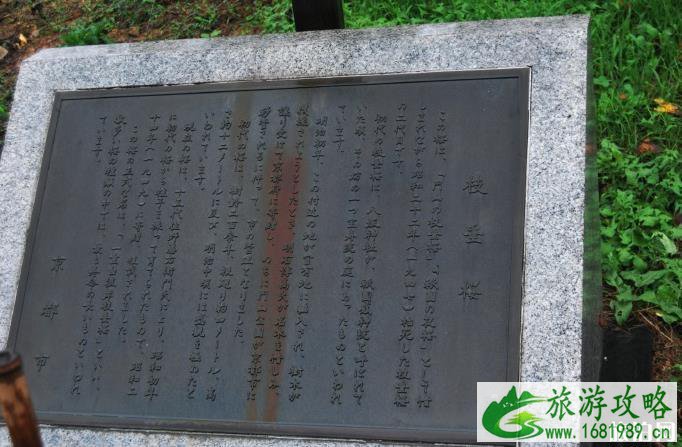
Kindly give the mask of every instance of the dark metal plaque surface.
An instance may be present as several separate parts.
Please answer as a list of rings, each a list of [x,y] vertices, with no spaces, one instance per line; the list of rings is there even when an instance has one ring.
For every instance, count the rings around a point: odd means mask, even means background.
[[[81,425],[431,441],[475,441],[475,382],[518,379],[528,103],[528,69],[508,70],[86,91],[57,94],[11,332],[10,346],[23,355],[35,406],[43,422]]]

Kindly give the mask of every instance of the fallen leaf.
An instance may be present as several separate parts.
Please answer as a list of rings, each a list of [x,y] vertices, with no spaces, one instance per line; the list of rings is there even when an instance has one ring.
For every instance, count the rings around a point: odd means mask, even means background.
[[[620,100],[626,100],[628,97],[626,93],[621,92],[618,96]]]
[[[658,106],[654,110],[660,113],[665,113],[675,115],[680,115],[679,107],[675,104],[667,101],[662,98],[655,98],[654,101]]]
[[[126,34],[121,30],[117,28],[115,28],[107,32],[107,37],[117,42],[126,40]]]
[[[638,145],[637,150],[638,154],[655,153],[660,153],[661,151],[660,147],[657,145],[651,142],[650,138],[646,138]]]
[[[675,214],[674,219],[675,224],[681,226],[682,226],[682,213],[677,213],[679,214]]]
[[[598,317],[598,325],[602,328],[607,328],[609,325],[609,321],[608,316],[604,313],[606,312],[601,312]]]
[[[19,49],[20,48],[26,45],[28,42],[27,38],[21,33],[20,33],[18,37],[18,41],[17,45]]]

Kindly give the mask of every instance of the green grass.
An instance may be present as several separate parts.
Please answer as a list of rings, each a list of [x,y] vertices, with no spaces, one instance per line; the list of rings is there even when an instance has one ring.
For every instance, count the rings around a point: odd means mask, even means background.
[[[105,18],[111,18],[115,25],[122,28],[150,23],[155,25],[162,15],[166,8],[164,2],[153,0],[116,0],[104,2],[92,0],[86,0],[83,7],[85,16],[92,20],[101,20]]]
[[[9,116],[10,105],[12,96],[12,90],[6,87],[9,83],[5,76],[0,71],[0,148],[4,143],[4,139],[5,129]]]
[[[81,21],[76,22],[69,26],[64,34],[60,34],[60,38],[65,46],[92,45],[111,43],[107,33],[112,29],[112,23],[107,20],[102,20],[94,23],[85,23]]]
[[[682,319],[682,226],[674,217],[682,218],[682,158],[679,145],[682,140],[680,117],[655,111],[654,98],[661,98],[679,105],[682,74],[680,67],[680,28],[682,24],[682,7],[674,0],[643,1],[499,0],[460,0],[438,1],[416,0],[347,0],[343,3],[347,28],[574,14],[589,14],[592,18],[590,35],[596,100],[598,140],[601,144],[598,156],[602,245],[602,266],[606,292],[618,323],[625,324],[634,307],[652,307],[669,324],[679,324]],[[277,0],[257,7],[248,22],[266,32],[287,32],[293,30],[292,13],[289,0]],[[646,137],[659,148],[656,152],[638,153],[637,147]]]
[[[142,31],[151,29],[164,31],[159,35],[168,38],[182,38],[217,37],[220,33],[219,27],[237,15],[236,2],[232,0],[197,0],[193,1],[175,0],[114,0],[107,2],[102,2],[98,0],[84,0],[84,15],[91,21],[111,20],[112,28],[126,29],[132,27],[139,27]]]

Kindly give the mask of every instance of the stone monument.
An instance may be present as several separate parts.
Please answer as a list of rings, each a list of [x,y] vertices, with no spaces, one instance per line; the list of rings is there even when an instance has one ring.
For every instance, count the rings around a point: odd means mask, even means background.
[[[563,17],[68,48],[43,50],[22,64],[0,166],[1,332],[8,347],[21,353],[46,444],[128,443],[133,444],[262,445],[339,444],[358,439],[381,443],[408,441],[475,443],[475,382],[596,379],[599,344],[595,335],[599,283],[596,238],[596,180],[588,135],[587,17]]]

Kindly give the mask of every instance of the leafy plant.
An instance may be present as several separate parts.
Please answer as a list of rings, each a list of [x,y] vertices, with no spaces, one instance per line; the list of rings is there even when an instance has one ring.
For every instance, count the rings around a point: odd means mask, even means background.
[[[113,0],[105,2],[94,0],[85,0],[83,8],[86,16],[93,20],[97,21],[105,19],[111,19],[113,25],[120,28],[124,28],[149,24],[155,24],[166,9],[165,2],[154,0]]]
[[[9,106],[12,97],[11,82],[1,71],[0,74],[0,155],[2,146],[4,143],[4,132],[7,121],[9,118]]]
[[[682,319],[682,258],[680,252],[682,245],[682,227],[679,220],[682,216],[682,158],[679,144],[682,139],[679,117],[662,111],[656,99],[663,97],[679,101],[681,76],[677,37],[682,17],[682,12],[670,1],[650,2],[638,1],[625,4],[613,3],[593,18],[592,39],[595,48],[594,55],[595,84],[599,133],[603,138],[598,159],[601,196],[602,242],[602,265],[604,281],[613,293],[611,307],[619,324],[624,324],[634,306],[653,306],[665,322],[678,325]]]
[[[207,30],[214,28],[217,24],[219,19],[218,12],[214,6],[210,6],[204,13],[198,14],[194,16],[194,20],[197,27],[202,29]]]
[[[617,321],[622,324],[626,321],[635,302],[647,303],[657,307],[659,316],[669,323],[682,322],[682,265],[678,245],[682,239],[682,227],[677,224],[674,217],[682,212],[682,156],[679,151],[670,150],[657,154],[640,155],[622,150],[608,139],[603,139],[598,157],[601,168],[600,180],[609,187],[602,189],[600,214],[602,219],[602,265],[605,283],[615,289],[615,299],[611,302]]]
[[[171,25],[172,35],[179,38],[194,38],[198,37],[207,38],[216,37],[222,34],[220,26],[228,22],[231,16],[235,12],[233,5],[226,5],[225,2],[213,2],[199,1],[191,4],[181,5],[176,5],[172,10],[181,16]]]
[[[112,26],[111,22],[107,20],[102,20],[94,23],[88,23],[78,22],[71,27],[68,31],[60,36],[63,43],[66,46],[91,45],[107,43],[111,42],[107,35],[107,33],[111,30]]]
[[[295,30],[293,19],[293,13],[291,1],[277,0],[267,3],[260,0],[256,3],[252,14],[246,18],[247,23],[258,30],[267,33],[277,33],[290,32]]]
[[[219,37],[221,34],[221,30],[217,29],[216,29],[208,33],[203,33],[201,34],[201,38],[212,38]]]
[[[10,89],[6,85],[6,78],[0,73],[0,122],[7,120],[9,116],[9,107]]]

